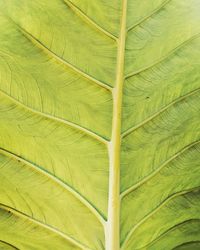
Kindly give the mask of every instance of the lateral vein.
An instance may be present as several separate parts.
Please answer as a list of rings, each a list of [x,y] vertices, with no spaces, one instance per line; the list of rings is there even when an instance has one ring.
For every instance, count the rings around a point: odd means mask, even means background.
[[[13,102],[14,102],[18,105],[23,107],[31,112],[36,114],[42,116],[60,123],[71,127],[86,134],[100,142],[106,145],[108,144],[108,141],[102,137],[91,131],[79,125],[74,123],[67,120],[62,119],[40,111],[38,110],[36,110],[24,104],[17,100],[13,97],[4,92],[4,91],[0,89],[0,93],[7,97],[8,98]]]
[[[37,167],[39,166],[33,164],[27,160],[7,150],[3,148],[0,148],[0,153],[10,158],[12,158],[17,161],[19,161],[35,170],[36,171],[50,179],[55,183],[60,186],[66,190],[71,194],[89,210],[91,211],[91,212],[97,219],[102,225],[104,228],[105,226],[105,221],[102,215],[81,195],[68,185],[60,179],[52,175],[50,172],[46,171],[40,167]]]
[[[122,138],[126,137],[127,136],[136,130],[152,120],[153,119],[157,117],[162,113],[164,112],[169,108],[175,104],[176,104],[188,97],[193,95],[199,92],[200,90],[200,88],[199,88],[197,89],[196,89],[176,99],[154,114],[146,119],[142,122],[135,126],[130,128],[124,132],[122,134]]]
[[[159,236],[154,239],[154,240],[147,244],[139,248],[137,248],[137,250],[146,248],[147,247],[154,244],[156,242],[160,240],[161,238],[166,236],[168,232],[169,232],[185,224],[188,224],[193,222],[194,224],[194,222],[200,224],[200,219],[198,218],[191,218],[193,219],[189,219],[181,222],[182,223],[177,224],[174,226],[173,226],[167,230]],[[174,250],[174,249],[175,248],[171,249]]]
[[[13,20],[10,18],[9,18],[16,26],[21,33],[32,43],[45,52],[47,52],[45,53],[51,57],[49,58],[53,58],[61,63],[61,64],[66,66],[71,69],[75,72],[82,76],[86,79],[89,80],[94,83],[101,87],[110,91],[111,93],[113,88],[107,84],[101,81],[86,73],[72,64],[60,57],[52,51],[47,47],[39,40],[23,28]]]
[[[150,13],[150,14],[146,16],[133,25],[129,27],[127,31],[129,32],[131,30],[140,25],[145,21],[151,17],[163,8],[170,2],[173,0],[167,0],[164,2]]]
[[[74,4],[69,0],[63,0],[65,3],[67,5],[79,16],[94,27],[99,31],[105,35],[111,38],[112,40],[117,41],[118,38],[111,33],[106,30],[99,25],[89,17],[81,10]]]
[[[20,250],[20,249],[10,243],[6,242],[7,241],[0,240],[0,242],[11,247],[12,248],[16,250]]]
[[[184,195],[188,193],[192,192],[198,189],[199,189],[199,187],[195,187],[193,188],[179,192],[173,194],[166,199],[161,203],[151,212],[147,215],[134,226],[132,228],[128,234],[126,238],[122,244],[121,249],[122,250],[124,250],[126,246],[136,229],[142,225],[143,224],[156,213],[170,201],[174,199],[179,196]]]
[[[181,155],[186,151],[196,145],[200,143],[200,141],[198,140],[188,145],[179,151],[174,155],[167,160],[162,164],[154,171],[149,175],[144,178],[139,182],[135,184],[129,188],[122,192],[120,196],[121,198],[122,199],[130,193],[148,181],[158,173],[168,164],[172,161],[174,160]]]
[[[143,72],[150,69],[151,68],[160,63],[164,61],[170,57],[172,55],[177,52],[177,51],[197,38],[199,38],[200,34],[200,33],[198,33],[194,35],[185,41],[183,42],[173,49],[168,53],[164,56],[160,58],[154,62],[152,64],[145,67],[141,69],[140,69],[137,71],[130,73],[125,76],[125,79],[127,79]]]
[[[79,242],[73,238],[69,236],[57,229],[41,222],[36,219],[29,216],[16,209],[10,207],[6,205],[0,203],[0,208],[9,212],[13,213],[15,216],[20,217],[27,220],[31,221],[31,222],[36,224],[60,236],[75,246],[76,246],[83,250],[91,250],[91,249]]]

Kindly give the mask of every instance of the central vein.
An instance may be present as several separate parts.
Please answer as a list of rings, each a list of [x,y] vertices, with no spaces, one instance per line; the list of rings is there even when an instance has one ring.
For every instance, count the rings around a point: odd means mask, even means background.
[[[126,20],[127,4],[127,0],[123,0],[121,22],[120,33],[118,41],[118,46],[116,78],[116,84],[113,90],[113,113],[112,130],[112,134],[111,141],[109,147],[110,168],[109,187],[108,215],[106,238],[106,250],[120,250],[120,188],[120,159],[121,137],[121,127],[122,105],[122,98],[124,78],[124,59],[125,51],[126,29]]]

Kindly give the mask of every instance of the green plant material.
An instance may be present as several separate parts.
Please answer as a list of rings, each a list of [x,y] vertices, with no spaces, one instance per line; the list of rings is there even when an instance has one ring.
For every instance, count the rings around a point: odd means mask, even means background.
[[[138,250],[169,250],[173,249],[186,250],[200,249],[200,146],[199,142],[200,132],[200,8],[199,0],[57,0],[0,0],[0,206],[0,249],[41,250]]]

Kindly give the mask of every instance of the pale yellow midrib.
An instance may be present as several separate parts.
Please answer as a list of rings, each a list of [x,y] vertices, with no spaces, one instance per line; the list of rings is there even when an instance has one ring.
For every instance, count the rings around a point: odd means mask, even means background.
[[[124,77],[124,56],[125,52],[126,28],[126,20],[127,4],[127,0],[123,0],[122,11],[121,23],[120,34],[118,42],[117,64],[116,75],[116,84],[113,90],[113,112],[112,131],[112,135],[109,147],[110,170],[109,185],[108,215],[108,220],[106,226],[106,250],[119,250],[120,248],[120,201],[120,158],[121,136],[121,124],[122,102],[122,97]]]

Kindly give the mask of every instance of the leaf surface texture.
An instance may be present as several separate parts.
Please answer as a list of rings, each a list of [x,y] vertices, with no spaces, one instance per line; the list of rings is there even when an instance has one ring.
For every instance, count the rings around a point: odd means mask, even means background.
[[[15,249],[26,250],[39,249],[66,250],[135,250],[139,249],[158,250],[180,250],[199,249],[200,243],[200,141],[200,90],[200,0],[108,0],[41,0],[30,1],[24,0],[0,0],[0,206],[0,249],[11,250]],[[115,237],[115,243],[112,242],[112,233]]]

